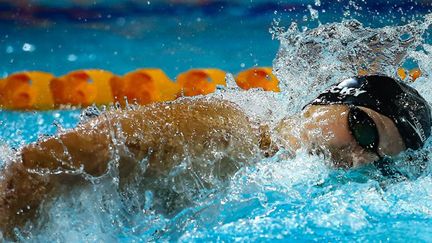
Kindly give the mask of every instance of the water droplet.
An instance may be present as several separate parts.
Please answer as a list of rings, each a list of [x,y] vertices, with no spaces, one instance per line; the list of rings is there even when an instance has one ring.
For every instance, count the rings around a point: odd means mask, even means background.
[[[34,45],[28,43],[24,43],[23,47],[22,48],[23,51],[28,52],[32,52],[36,50],[34,49],[36,49]]]
[[[345,10],[347,11],[344,11],[343,15],[345,16],[343,17],[349,17],[351,14],[349,10]]]
[[[308,5],[307,7],[310,13],[311,17],[312,20],[317,19],[318,19],[319,15],[318,11],[314,9],[313,9],[311,5]]]
[[[238,87],[236,83],[234,75],[230,73],[227,73],[225,78],[226,82],[226,87],[229,88],[234,89]]]
[[[240,66],[242,68],[246,67],[245,66],[245,63],[241,63]]]
[[[78,58],[75,54],[70,54],[69,56],[68,54],[67,60],[71,62],[75,62]]]
[[[7,46],[6,49],[6,53],[8,53],[9,54],[14,52],[14,48],[11,46]]]
[[[38,116],[37,123],[39,126],[43,125],[45,121],[44,121],[43,117],[40,116],[39,118]]]

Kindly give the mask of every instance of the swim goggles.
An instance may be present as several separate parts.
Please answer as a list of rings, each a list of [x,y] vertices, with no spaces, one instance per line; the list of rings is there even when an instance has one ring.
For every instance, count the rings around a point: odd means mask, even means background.
[[[378,130],[376,124],[370,116],[366,112],[355,106],[350,105],[349,108],[348,121],[348,125],[351,133],[358,144],[367,151],[375,153],[379,158],[378,160],[374,161],[374,165],[379,169],[384,176],[393,176],[404,177],[404,175],[392,167],[393,161],[390,157],[386,156],[382,156],[378,153],[379,135]]]
[[[380,157],[381,157],[378,152],[379,135],[376,124],[373,120],[366,112],[355,106],[349,106],[348,121],[348,125],[351,133],[358,144],[363,148],[368,151],[376,153]]]

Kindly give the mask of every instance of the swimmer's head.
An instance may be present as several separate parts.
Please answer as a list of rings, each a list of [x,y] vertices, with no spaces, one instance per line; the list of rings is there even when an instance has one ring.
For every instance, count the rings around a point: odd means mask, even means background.
[[[407,149],[420,149],[431,134],[431,108],[425,99],[413,88],[401,82],[385,76],[374,75],[350,78],[332,86],[321,94],[304,108],[303,116],[307,118],[304,127],[304,135],[309,142],[309,147],[318,147],[322,150],[323,148],[329,152],[336,164],[340,163],[347,166],[354,166],[377,160],[385,156],[393,156]]]

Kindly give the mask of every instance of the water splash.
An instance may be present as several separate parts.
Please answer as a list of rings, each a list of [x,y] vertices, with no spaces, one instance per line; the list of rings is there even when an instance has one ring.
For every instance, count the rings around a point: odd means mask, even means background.
[[[415,58],[417,56],[425,60],[421,53],[414,54],[415,50],[421,46],[428,47],[424,45],[423,35],[431,23],[431,15],[427,15],[423,21],[416,21],[403,26],[387,27],[375,29],[366,27],[356,20],[347,20],[340,23],[327,24],[309,31],[300,31],[296,23],[292,24],[288,30],[276,36],[281,42],[278,54],[274,62],[274,71],[281,82],[283,90],[296,106],[292,111],[296,112],[306,103],[318,94],[322,89],[342,79],[356,75],[361,71],[366,71],[370,73],[379,73],[395,77],[397,67],[402,66],[408,56]],[[280,27],[276,27],[273,33],[281,33]],[[427,67],[425,77],[428,76],[429,67]],[[424,61],[418,60],[425,67]]]

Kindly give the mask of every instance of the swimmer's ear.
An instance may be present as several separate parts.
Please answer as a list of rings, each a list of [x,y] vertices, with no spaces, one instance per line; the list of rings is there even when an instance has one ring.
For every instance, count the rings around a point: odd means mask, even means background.
[[[270,157],[274,155],[278,150],[278,148],[272,141],[270,133],[270,129],[268,125],[261,125],[259,128],[260,137],[259,142],[259,148],[262,150],[265,157]]]
[[[310,118],[311,114],[310,108],[309,110],[310,105],[308,105],[304,107],[302,113],[304,118]]]

